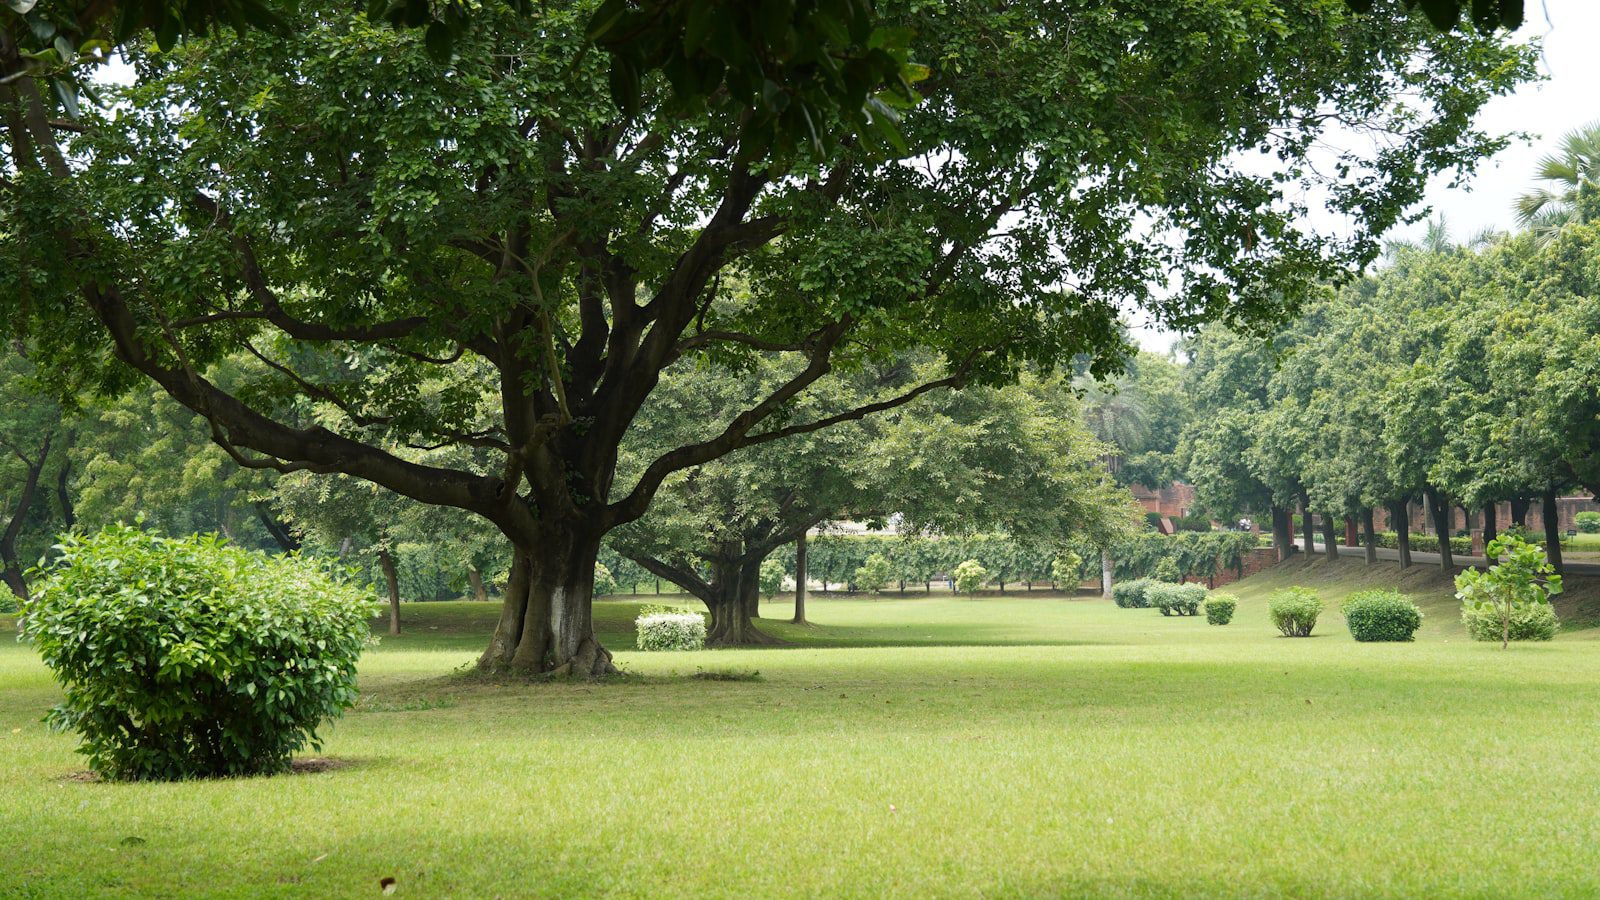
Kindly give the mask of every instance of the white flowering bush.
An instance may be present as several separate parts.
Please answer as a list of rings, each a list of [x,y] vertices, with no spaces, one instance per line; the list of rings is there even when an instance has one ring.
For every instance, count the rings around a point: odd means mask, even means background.
[[[704,618],[700,614],[684,612],[650,612],[639,616],[636,620],[636,641],[638,649],[649,651],[699,650],[704,648],[707,632]]]

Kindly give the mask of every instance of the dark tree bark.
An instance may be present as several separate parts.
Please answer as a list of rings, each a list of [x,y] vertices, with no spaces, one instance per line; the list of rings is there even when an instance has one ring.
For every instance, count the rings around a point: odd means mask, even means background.
[[[1491,501],[1484,504],[1482,510],[1482,518],[1483,522],[1482,535],[1486,556],[1488,544],[1497,539],[1498,535],[1496,520],[1497,516],[1496,503]]]
[[[1440,492],[1432,491],[1428,496],[1434,519],[1434,523],[1438,544],[1438,551],[1441,570],[1447,574],[1452,574],[1454,569],[1453,552],[1450,544],[1451,532],[1451,519],[1452,507],[1448,500]]]
[[[1564,568],[1561,544],[1561,534],[1556,490],[1552,486],[1542,493],[1542,516],[1545,535],[1546,551],[1547,557],[1557,573],[1564,575]]]
[[[1315,553],[1314,544],[1314,517],[1310,510],[1307,496],[1303,493],[1299,496],[1303,519],[1302,524],[1305,552],[1308,558]]]
[[[395,563],[391,553],[387,548],[380,548],[377,553],[381,570],[385,580],[389,603],[390,619],[389,634],[394,635],[401,634],[400,611],[400,596],[397,573]]]
[[[1292,529],[1292,514],[1288,508],[1275,505],[1271,507],[1273,542],[1279,562],[1286,561],[1296,550],[1294,543]]]
[[[295,552],[301,549],[301,543],[277,518],[264,501],[253,501],[252,507],[262,525],[269,534],[285,553]]]
[[[1335,560],[1339,557],[1338,540],[1335,519],[1332,515],[1323,515],[1322,520],[1322,528],[1324,543],[1324,555],[1329,560]]]
[[[26,600],[29,596],[23,565],[17,554],[16,544],[37,496],[40,477],[50,452],[53,435],[47,434],[44,438],[36,458],[31,460],[18,452],[17,456],[26,464],[24,482],[18,495],[16,507],[0,536],[0,561],[4,567],[4,579],[11,591],[20,599]]]
[[[1374,511],[1371,507],[1366,507],[1361,514],[1361,523],[1364,547],[1365,561],[1368,566],[1376,565],[1378,560],[1375,532]]]
[[[1399,562],[1402,570],[1410,568],[1412,564],[1410,537],[1409,501],[1398,501],[1391,507],[1391,515],[1396,532]]]
[[[58,505],[60,509],[65,528],[70,531],[76,524],[75,506],[72,500],[70,489],[70,484],[72,468],[71,460],[63,454],[64,460],[57,474],[55,487]],[[70,443],[73,436],[69,434],[68,439]]]
[[[806,618],[806,592],[808,576],[807,559],[807,535],[803,532],[796,540],[796,561],[794,611],[794,615],[791,621],[794,624],[809,624]]]
[[[468,581],[475,600],[480,601],[488,601],[488,595],[482,573],[476,566],[469,566],[467,570]]]
[[[551,531],[537,558],[528,547],[516,546],[498,625],[479,663],[481,669],[524,675],[543,674],[555,677],[593,678],[616,672],[609,653],[595,639],[592,627],[592,600],[594,568],[600,548],[600,536],[591,533]]]
[[[1510,500],[1511,520],[1514,525],[1527,528],[1527,514],[1531,504],[1530,500],[1525,497],[1515,497]]]
[[[761,631],[754,623],[759,617],[759,576],[761,564],[780,546],[794,540],[815,525],[815,520],[778,531],[769,523],[760,524],[742,540],[727,540],[718,546],[714,556],[706,561],[709,565],[709,581],[683,566],[623,547],[617,549],[645,569],[676,584],[706,604],[712,618],[707,635],[707,645],[713,647],[780,645],[784,642]]]

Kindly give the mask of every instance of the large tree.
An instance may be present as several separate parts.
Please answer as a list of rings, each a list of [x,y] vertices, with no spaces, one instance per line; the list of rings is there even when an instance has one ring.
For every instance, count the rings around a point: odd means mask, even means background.
[[[864,139],[827,142],[805,154],[778,151],[740,108],[685,110],[663,83],[646,78],[636,114],[617,111],[604,60],[583,53],[589,4],[555,4],[527,17],[489,5],[461,35],[451,64],[437,66],[419,40],[334,9],[307,8],[287,35],[218,36],[165,54],[135,54],[137,77],[111,108],[64,132],[50,123],[62,113],[24,77],[0,94],[8,166],[0,186],[0,295],[7,327],[33,333],[50,367],[93,371],[108,390],[141,373],[209,421],[214,439],[242,466],[350,474],[425,503],[466,509],[494,523],[516,549],[502,618],[483,665],[590,675],[610,669],[590,625],[591,573],[602,536],[643,514],[665,478],[738,449],[864,416],[859,408],[777,425],[772,417],[850,358],[925,345],[945,359],[944,374],[884,403],[904,402],[938,385],[1009,380],[1025,360],[1048,364],[1082,353],[1104,374],[1121,353],[1115,314],[1131,304],[1174,326],[1271,318],[1294,304],[1303,285],[1374,254],[1376,236],[1417,200],[1429,173],[1471,163],[1501,143],[1472,129],[1475,110],[1528,73],[1528,54],[1491,37],[1436,34],[1408,19],[1351,17],[1337,2],[1063,4],[884,6],[883,15],[915,33],[915,58],[938,62],[901,126],[910,153],[887,154]],[[793,368],[775,391],[698,439],[652,459],[635,483],[615,485],[618,447],[667,366],[689,357],[714,366],[751,352],[783,353]],[[1384,137],[1339,157],[1340,177],[1324,181],[1302,162],[1332,124]],[[492,468],[416,463],[386,448],[454,443],[493,452]],[[1354,225],[1336,237],[1306,232],[1299,197],[1319,194]],[[207,368],[241,350],[259,356],[267,372],[254,383],[223,388]],[[343,420],[308,423],[273,415],[285,394],[310,395],[343,411]],[[735,305],[713,303],[733,275],[753,286]],[[1283,161],[1265,169],[1241,152],[1260,149]],[[15,63],[16,43],[0,40],[0,66]],[[854,133],[848,123],[815,123],[830,134]]]

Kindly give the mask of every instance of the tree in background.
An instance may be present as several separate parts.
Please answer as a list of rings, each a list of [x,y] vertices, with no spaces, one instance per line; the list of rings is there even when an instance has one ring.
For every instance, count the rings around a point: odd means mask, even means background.
[[[1453,570],[1454,508],[1482,517],[1486,544],[1495,537],[1494,503],[1510,501],[1518,525],[1531,501],[1542,504],[1548,559],[1559,571],[1561,556],[1556,497],[1577,485],[1596,493],[1600,437],[1600,293],[1594,262],[1600,255],[1600,226],[1575,223],[1550,238],[1534,230],[1456,247],[1436,228],[1435,239],[1421,246],[1396,246],[1385,266],[1308,308],[1307,314],[1273,339],[1281,358],[1266,382],[1266,403],[1253,391],[1239,399],[1229,416],[1200,415],[1188,439],[1190,471],[1203,502],[1263,502],[1251,489],[1292,473],[1316,511],[1362,519],[1370,560],[1374,558],[1371,509],[1389,506],[1403,566],[1410,564],[1409,504],[1421,499],[1439,541],[1440,567]],[[1254,348],[1235,345],[1225,332],[1207,332],[1194,345],[1213,354],[1190,378],[1203,384],[1209,372],[1255,368]],[[1248,475],[1232,463],[1242,455],[1256,460]]]
[[[1600,217],[1600,121],[1569,132],[1563,139],[1561,150],[1541,159],[1535,177],[1551,186],[1532,190],[1519,196],[1515,204],[1517,222],[1535,234],[1540,242],[1549,243],[1565,225],[1589,223]]]
[[[72,506],[59,485],[70,476],[68,450],[73,434],[72,424],[64,420],[64,409],[37,384],[35,367],[19,346],[0,353],[0,412],[0,563],[7,588],[20,600],[30,596],[24,573],[53,540],[54,528],[72,515]],[[57,504],[53,509],[50,495],[57,494]]]
[[[1028,377],[1021,385],[1002,389],[975,388],[932,395],[869,419],[748,449],[690,470],[665,484],[650,513],[613,533],[612,545],[622,554],[706,602],[712,617],[707,643],[718,646],[771,642],[757,627],[760,571],[770,555],[827,521],[846,518],[880,523],[895,515],[902,530],[968,534],[998,529],[1061,546],[1073,533],[1105,538],[1124,526],[1128,505],[1098,469],[1105,449],[1082,429],[1076,400],[1060,380]],[[774,372],[770,361],[743,378],[708,379],[670,372],[636,425],[628,452],[643,461],[653,457],[656,444],[676,444],[705,423],[720,421],[766,390]],[[893,397],[922,378],[914,366],[904,363],[864,371],[836,388],[854,395],[837,398],[818,391],[798,399],[786,414],[801,419],[816,415],[810,404],[868,405],[878,397]],[[867,566],[871,559],[840,558],[824,546],[810,561],[822,578],[853,582],[861,568],[901,581],[924,581],[943,567],[914,565],[915,554],[905,556],[897,571]],[[1053,550],[1037,560],[985,558],[999,577],[1019,572],[1046,581]]]

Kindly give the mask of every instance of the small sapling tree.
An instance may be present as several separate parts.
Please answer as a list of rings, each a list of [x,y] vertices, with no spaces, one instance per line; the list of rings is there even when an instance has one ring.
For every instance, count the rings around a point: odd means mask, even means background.
[[[1485,570],[1469,569],[1456,576],[1456,597],[1462,601],[1465,613],[1471,610],[1491,610],[1500,618],[1502,649],[1507,648],[1511,637],[1512,619],[1519,610],[1550,603],[1550,598],[1563,590],[1562,579],[1539,546],[1509,534],[1490,542],[1487,549],[1488,558],[1499,560]]]

